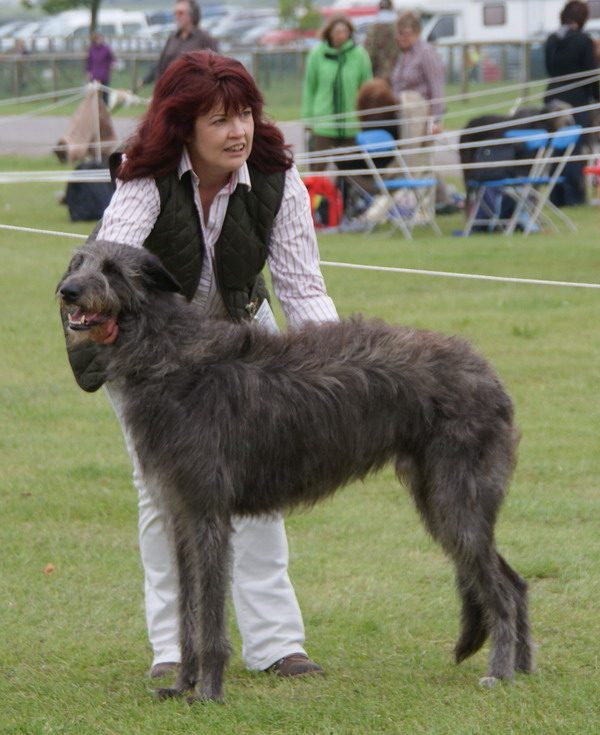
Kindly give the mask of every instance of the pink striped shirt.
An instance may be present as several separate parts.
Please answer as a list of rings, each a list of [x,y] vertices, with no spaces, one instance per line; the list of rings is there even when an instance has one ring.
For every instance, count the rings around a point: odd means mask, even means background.
[[[429,44],[418,40],[409,51],[401,52],[392,73],[391,80],[392,91],[397,98],[402,91],[409,90],[419,92],[425,100],[439,100],[431,104],[431,114],[434,119],[440,120],[445,110],[444,102],[440,100],[444,97],[445,68],[442,61],[436,50]]]
[[[334,304],[327,294],[319,265],[318,247],[312,219],[308,194],[295,166],[286,172],[282,202],[273,224],[269,246],[268,265],[271,273],[274,291],[280,303],[289,327],[296,327],[306,322],[321,322],[338,320],[338,316]],[[97,238],[141,247],[154,226],[160,212],[160,196],[154,178],[148,177],[125,182],[117,179],[117,188],[104,215]],[[252,187],[247,164],[232,173],[229,183],[215,196],[210,208],[208,221],[204,220],[198,187],[199,180],[192,168],[188,153],[185,148],[177,171],[180,178],[187,170],[191,171],[194,199],[200,220],[205,247],[201,278],[195,298],[212,316],[227,316],[225,306],[217,289],[214,274],[214,249],[222,228],[230,196],[238,185]]]

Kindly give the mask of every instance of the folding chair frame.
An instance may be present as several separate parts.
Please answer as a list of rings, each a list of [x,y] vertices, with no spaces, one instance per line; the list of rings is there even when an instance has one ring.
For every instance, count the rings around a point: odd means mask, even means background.
[[[430,225],[436,234],[442,234],[434,218],[435,209],[430,200],[435,194],[436,180],[432,178],[414,178],[411,174],[392,135],[386,131],[378,129],[371,129],[358,134],[356,140],[362,155],[377,187],[378,194],[385,198],[387,208],[385,221],[389,221],[393,224],[390,234],[398,228],[407,239],[412,239],[412,230],[419,222],[419,215],[423,216],[423,224]],[[392,152],[394,162],[404,175],[403,178],[384,179],[381,172],[386,170],[378,168],[373,158],[374,153],[388,154]],[[399,211],[398,204],[391,193],[400,190],[412,191],[415,196],[415,205],[411,213],[405,216]],[[373,222],[367,233],[368,235],[382,220]]]
[[[469,182],[469,187],[476,189],[476,195],[463,234],[469,235],[474,225],[485,222],[491,230],[503,225],[503,233],[507,236],[512,235],[522,218],[527,214],[527,221],[523,229],[524,236],[529,235],[534,227],[545,225],[557,233],[558,228],[546,209],[558,218],[572,231],[576,231],[576,227],[566,214],[548,200],[556,184],[562,181],[562,172],[579,138],[581,126],[568,126],[552,134],[536,129],[510,130],[505,133],[505,138],[522,139],[529,151],[537,151],[528,176],[501,179],[483,182]],[[484,200],[485,192],[494,189],[501,195],[505,195],[514,201],[516,206],[509,220],[501,219],[497,211],[492,211]],[[551,174],[547,173],[549,166],[549,159],[560,152],[560,158]],[[477,214],[481,209],[491,217],[486,220],[477,219]]]

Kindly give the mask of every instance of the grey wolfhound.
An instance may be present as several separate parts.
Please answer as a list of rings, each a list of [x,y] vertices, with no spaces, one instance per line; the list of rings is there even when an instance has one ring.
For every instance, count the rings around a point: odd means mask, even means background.
[[[169,518],[179,573],[179,611],[182,660],[174,687],[157,690],[162,698],[190,693],[199,699],[222,700],[224,672],[229,654],[225,615],[232,515],[258,515],[311,504],[392,461],[401,480],[408,486],[426,527],[456,565],[457,585],[462,604],[462,630],[455,651],[458,663],[478,650],[491,634],[489,672],[480,682],[489,685],[533,668],[526,583],[495,550],[494,525],[514,466],[517,441],[512,402],[494,371],[464,340],[411,328],[358,319],[312,326],[276,336],[255,325],[209,320],[178,293],[179,285],[148,250],[96,241],[78,249],[57,289],[73,338],[88,339],[99,328],[119,333],[112,343],[99,347],[107,379],[123,384],[124,416],[145,474],[158,489],[157,500]]]

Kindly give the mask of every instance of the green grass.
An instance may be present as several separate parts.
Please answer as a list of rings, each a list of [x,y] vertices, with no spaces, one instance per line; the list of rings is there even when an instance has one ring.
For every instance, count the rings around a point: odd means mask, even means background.
[[[531,582],[531,614],[540,670],[492,690],[479,690],[476,680],[486,669],[486,650],[456,668],[451,653],[459,625],[451,566],[423,531],[411,502],[388,470],[337,495],[333,500],[288,520],[292,576],[305,618],[308,650],[328,671],[324,681],[283,681],[245,671],[239,653],[239,638],[232,624],[235,651],[226,680],[227,706],[154,701],[144,674],[150,663],[142,611],[142,572],[137,550],[136,499],[118,425],[102,393],[86,395],[77,388],[67,365],[54,292],[76,240],[0,230],[2,314],[0,324],[0,512],[2,516],[0,623],[0,734],[147,735],[151,733],[364,735],[374,733],[456,735],[593,733],[600,727],[598,694],[600,573],[600,465],[598,451],[600,352],[598,337],[599,291],[323,268],[327,286],[342,315],[359,312],[397,322],[464,335],[491,358],[513,395],[522,436],[519,465],[498,525],[498,543],[505,556]],[[597,209],[583,207],[570,212],[580,227],[577,236],[450,236],[462,223],[459,215],[438,219],[445,235],[437,238],[419,229],[413,242],[355,234],[320,236],[321,259],[400,267],[600,283]],[[71,224],[66,208],[56,203],[57,183],[3,186],[0,223],[88,234],[92,223]],[[31,169],[53,166],[46,159],[26,161]],[[1,168],[14,171],[20,161],[2,159]]]

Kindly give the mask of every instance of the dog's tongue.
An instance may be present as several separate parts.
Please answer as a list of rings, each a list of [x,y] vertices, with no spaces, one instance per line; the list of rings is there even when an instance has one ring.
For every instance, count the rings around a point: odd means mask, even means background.
[[[119,328],[115,317],[106,318],[106,321],[94,327],[90,336],[92,340],[100,344],[110,344],[114,343],[118,336]]]
[[[119,328],[115,317],[110,317],[106,314],[91,312],[86,312],[80,309],[76,309],[73,313],[69,315],[69,327],[75,331],[89,331],[90,339],[100,344],[112,344],[117,338],[119,332]]]

